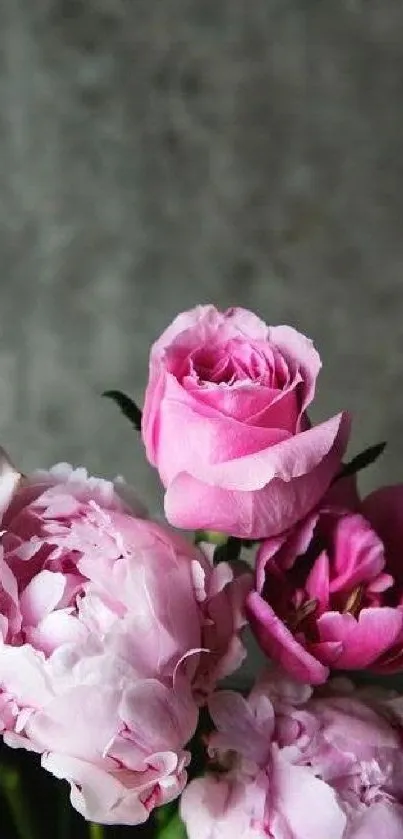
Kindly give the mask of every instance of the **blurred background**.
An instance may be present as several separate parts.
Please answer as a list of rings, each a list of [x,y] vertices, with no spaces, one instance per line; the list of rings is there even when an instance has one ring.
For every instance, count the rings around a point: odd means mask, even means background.
[[[314,418],[325,418],[347,407],[355,417],[352,453],[381,440],[389,440],[386,454],[363,477],[364,486],[403,479],[403,154],[403,4],[394,0],[73,0],[0,0],[0,440],[23,471],[65,459],[111,477],[121,473],[137,487],[154,511],[159,509],[158,480],[146,463],[140,442],[114,405],[101,397],[103,389],[121,388],[142,404],[150,345],[178,311],[210,300],[220,306],[242,305],[256,310],[268,323],[290,323],[314,339],[324,361]]]
[[[114,405],[100,397],[104,388],[120,388],[142,402],[150,344],[178,311],[202,302],[251,307],[270,323],[289,322],[313,338],[324,361],[314,418],[325,418],[345,407],[353,412],[356,426],[351,453],[382,439],[390,441],[386,455],[363,478],[368,484],[403,479],[403,362],[402,272],[403,268],[403,5],[393,0],[55,0],[1,0],[0,5],[0,252],[1,259],[0,412],[1,441],[24,471],[65,459],[111,477],[121,472],[138,487],[153,508],[158,508],[157,481],[145,462],[139,442]]]

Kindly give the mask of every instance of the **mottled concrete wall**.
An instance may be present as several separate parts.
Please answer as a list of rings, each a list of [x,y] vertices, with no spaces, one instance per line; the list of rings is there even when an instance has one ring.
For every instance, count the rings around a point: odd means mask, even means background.
[[[62,459],[86,463],[91,470],[109,473],[124,472],[155,506],[157,484],[130,429],[100,394],[105,387],[117,386],[142,399],[149,345],[177,310],[202,301],[250,306],[271,322],[292,322],[314,338],[325,360],[316,414],[326,416],[348,406],[356,415],[354,449],[388,437],[389,451],[367,480],[402,478],[403,363],[402,274],[403,252],[403,4],[392,0],[55,0],[1,0],[0,5],[0,241],[1,266],[0,437],[24,469]]]

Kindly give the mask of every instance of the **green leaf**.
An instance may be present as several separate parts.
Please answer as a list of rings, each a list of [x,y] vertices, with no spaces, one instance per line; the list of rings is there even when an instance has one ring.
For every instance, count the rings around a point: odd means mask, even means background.
[[[102,395],[110,399],[116,403],[125,417],[128,419],[137,431],[141,431],[142,413],[140,409],[132,399],[123,393],[117,390],[107,390]]]
[[[98,823],[90,822],[89,825],[89,839],[104,839],[105,835],[105,831],[103,825]]]
[[[186,839],[187,835],[186,832],[185,827],[177,812],[163,827],[155,832],[155,839]]]
[[[28,810],[26,798],[25,798],[20,775],[17,768],[0,765],[0,788],[7,803],[12,816],[16,832],[18,839],[34,839],[35,833]]]
[[[153,816],[153,820],[157,828],[157,832],[159,836],[159,831],[169,823],[173,817],[177,813],[178,803],[177,801],[174,801],[158,807],[154,809]]]
[[[348,463],[343,465],[342,468],[334,480],[338,480],[355,475],[357,473],[375,462],[383,452],[386,446],[386,442],[382,442],[368,448],[356,456]]]

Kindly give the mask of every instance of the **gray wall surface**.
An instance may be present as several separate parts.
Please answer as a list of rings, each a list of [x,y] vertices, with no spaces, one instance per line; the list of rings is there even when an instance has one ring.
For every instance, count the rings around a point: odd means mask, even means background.
[[[381,439],[389,439],[389,451],[364,479],[364,484],[403,479],[403,319],[402,314],[403,224],[403,3],[393,0],[116,0],[0,0],[0,422],[1,440],[24,471],[65,459],[110,476],[123,472],[155,509],[158,484],[131,429],[100,393],[111,386],[123,389],[141,401],[146,380],[148,347],[177,311],[201,302],[252,307],[270,323],[292,323],[314,339],[324,361],[315,415],[324,418],[346,407],[356,416],[352,452]]]

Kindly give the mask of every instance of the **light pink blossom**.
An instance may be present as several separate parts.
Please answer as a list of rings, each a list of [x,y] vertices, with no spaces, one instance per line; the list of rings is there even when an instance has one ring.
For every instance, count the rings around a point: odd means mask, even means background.
[[[177,534],[143,517],[142,508],[128,506],[126,487],[86,476],[86,471],[61,465],[20,480],[3,505],[0,575],[0,724],[6,744],[42,753],[42,766],[71,783],[71,802],[87,819],[107,823],[136,824],[145,821],[153,807],[174,799],[184,787],[189,754],[185,747],[197,727],[198,703],[211,691],[217,679],[239,665],[244,651],[236,632],[241,627],[246,578],[234,579],[227,565],[214,569],[203,554]]]
[[[316,505],[339,468],[349,434],[348,416],[340,414],[312,428],[306,412],[314,396],[317,376],[321,365],[319,356],[310,340],[288,326],[269,327],[250,311],[237,308],[222,313],[210,304],[180,314],[152,347],[150,359],[150,371],[142,422],[142,433],[149,461],[157,468],[165,488],[165,510],[168,520],[174,525],[187,528],[213,529],[244,538],[260,538],[276,534],[291,526]]]
[[[401,713],[401,700],[391,700],[387,695],[355,692],[352,684],[344,681],[332,684],[321,694],[313,695],[310,687],[293,682],[280,672],[274,672],[259,681],[247,699],[231,691],[221,691],[210,699],[210,711],[217,730],[209,740],[209,751],[213,762],[211,771],[205,776],[191,782],[181,798],[181,813],[190,839],[256,839],[266,837],[277,839],[398,839],[403,835],[403,772]]]

